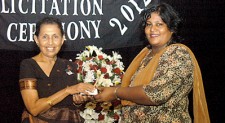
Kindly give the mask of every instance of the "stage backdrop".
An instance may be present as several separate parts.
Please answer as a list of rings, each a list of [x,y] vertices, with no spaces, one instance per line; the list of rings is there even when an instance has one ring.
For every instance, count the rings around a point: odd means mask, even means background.
[[[78,51],[83,50],[86,45],[95,45],[99,47],[103,47],[105,49],[110,49],[135,46],[140,45],[144,42],[140,41],[141,31],[139,28],[139,24],[141,20],[140,15],[141,13],[148,4],[151,3],[157,2],[157,0],[153,1],[154,0],[1,0],[0,7],[0,49],[13,50],[28,50],[26,51],[34,50],[36,46],[33,39],[33,35],[35,31],[35,23],[42,18],[46,16],[54,16],[60,18],[62,22],[66,36],[66,40],[62,51]]]

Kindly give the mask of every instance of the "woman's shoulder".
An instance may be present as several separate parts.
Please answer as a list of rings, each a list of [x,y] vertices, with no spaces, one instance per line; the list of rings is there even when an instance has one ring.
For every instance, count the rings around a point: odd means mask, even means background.
[[[189,48],[189,47],[183,44],[179,43],[175,44],[170,45],[170,48],[184,50],[188,50]]]
[[[173,44],[169,46],[168,46],[166,50],[163,54],[163,56],[180,56],[178,57],[186,56],[190,56],[190,53],[191,51],[186,45],[182,44]]]
[[[23,59],[20,64],[29,64],[34,62],[34,59],[30,58],[26,58],[28,59]]]
[[[190,50],[189,47],[183,44],[173,44],[167,47],[169,48],[166,50],[172,52],[177,51],[188,52]]]

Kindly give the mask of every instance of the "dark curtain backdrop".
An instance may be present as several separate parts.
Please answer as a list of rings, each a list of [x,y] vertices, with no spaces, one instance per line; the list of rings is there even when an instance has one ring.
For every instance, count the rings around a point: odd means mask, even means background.
[[[119,48],[137,46],[142,44],[139,40],[141,30],[137,28],[139,28],[139,24],[141,20],[140,14],[148,3],[153,3],[159,0],[133,0],[129,2],[124,0],[70,0],[70,2],[67,0],[64,1],[60,0],[41,0],[32,1],[16,0],[2,0],[0,3],[0,49],[11,50],[21,50],[32,51],[37,48],[33,40],[33,34],[35,31],[35,23],[42,18],[46,16],[53,16],[59,18],[62,22],[66,40],[62,49],[62,51],[81,51],[87,45],[93,45],[107,49],[112,49]]]
[[[185,40],[183,43],[190,47],[195,54],[201,68],[205,89],[211,121],[213,123],[225,123],[224,113],[225,114],[224,100],[225,77],[225,44],[225,16],[224,12],[225,4],[224,0],[187,0],[183,1],[179,0],[163,0],[173,5],[175,9],[179,12],[184,22],[181,34]],[[18,82],[19,66],[21,60],[27,58],[34,56],[38,51],[20,51],[4,50],[0,50],[0,123],[19,123],[20,119],[21,113],[24,107],[20,94],[18,86]],[[109,53],[113,50],[117,51],[122,55],[124,64],[125,64],[126,68],[134,57],[145,45],[144,43],[143,45],[107,50],[105,52]],[[71,58],[75,58],[77,52],[63,51],[65,52],[61,52],[59,56],[67,59]]]

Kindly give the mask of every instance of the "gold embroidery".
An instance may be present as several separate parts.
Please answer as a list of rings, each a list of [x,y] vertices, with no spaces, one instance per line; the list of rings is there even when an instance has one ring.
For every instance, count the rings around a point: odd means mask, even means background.
[[[27,79],[23,79],[19,80],[20,90],[21,91],[25,89],[36,89],[37,87],[36,83],[36,79],[30,78],[25,78]]]

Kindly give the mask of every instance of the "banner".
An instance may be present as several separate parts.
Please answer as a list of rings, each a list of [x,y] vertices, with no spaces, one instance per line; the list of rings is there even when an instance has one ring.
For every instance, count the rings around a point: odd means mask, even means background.
[[[83,50],[86,45],[95,45],[99,47],[103,47],[105,49],[111,49],[124,47],[128,47],[140,45],[143,43],[140,38],[142,32],[139,27],[141,19],[140,15],[144,8],[154,0],[1,0],[0,7],[0,49],[13,50],[33,50],[37,46],[34,42],[33,37],[35,30],[35,23],[44,17],[49,16],[54,16],[61,19],[63,27],[65,32],[66,40],[63,47],[63,51],[78,51]]]

